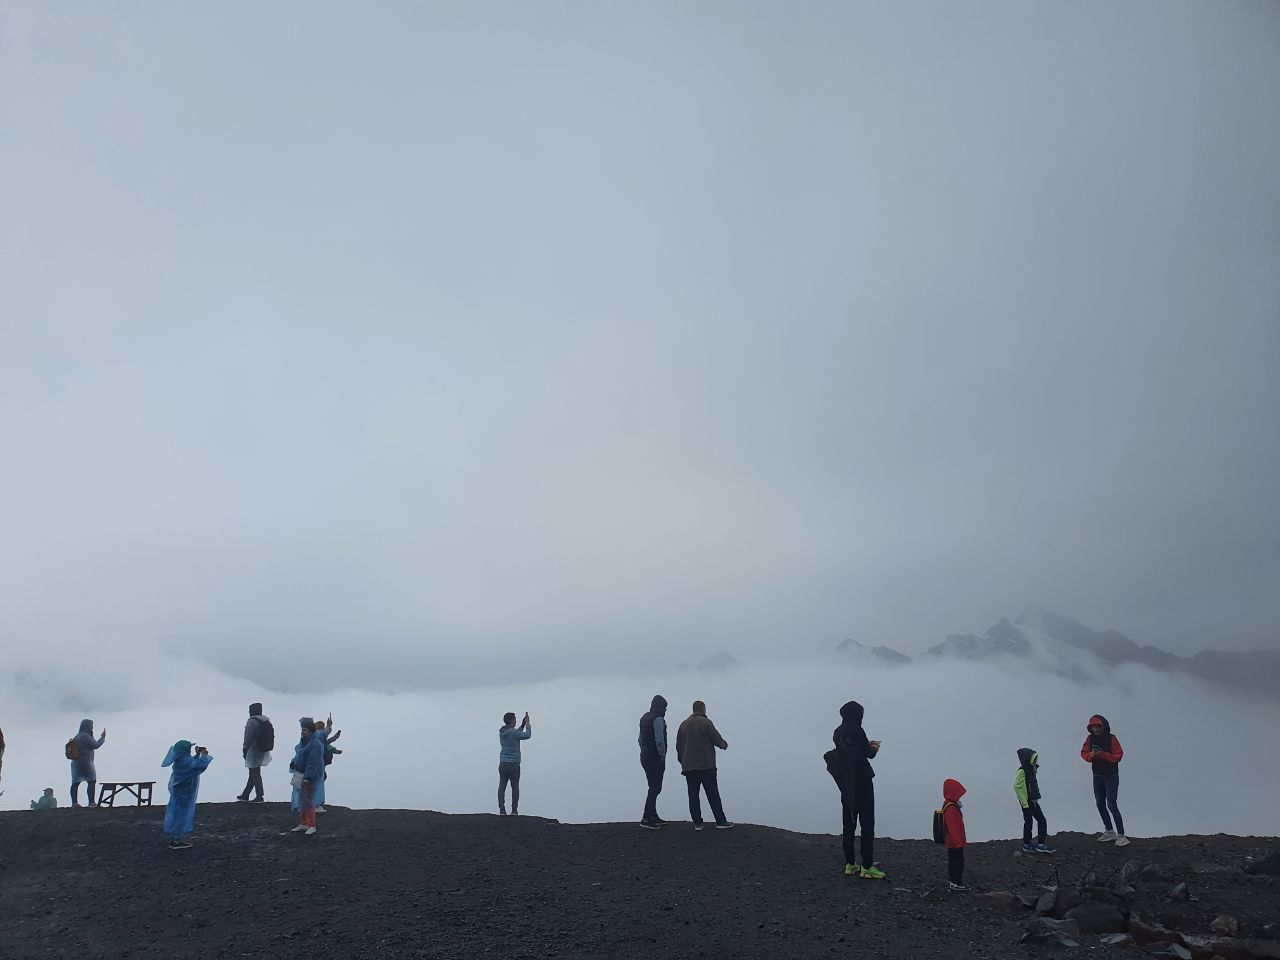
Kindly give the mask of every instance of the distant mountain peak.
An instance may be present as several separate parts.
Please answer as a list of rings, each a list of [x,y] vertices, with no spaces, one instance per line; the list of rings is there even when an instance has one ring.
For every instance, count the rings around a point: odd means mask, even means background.
[[[864,659],[876,659],[891,665],[904,665],[913,662],[911,657],[887,646],[881,645],[871,646],[850,638],[843,641],[835,648],[837,653],[855,656]]]

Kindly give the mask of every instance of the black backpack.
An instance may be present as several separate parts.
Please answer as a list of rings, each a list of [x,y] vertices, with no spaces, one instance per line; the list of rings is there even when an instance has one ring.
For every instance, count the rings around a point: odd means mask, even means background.
[[[937,844],[945,844],[947,831],[946,826],[945,813],[952,801],[946,801],[942,807],[934,811],[933,816],[933,841]]]
[[[823,758],[827,771],[831,776],[835,782],[838,788],[843,789],[839,759],[839,755],[837,749],[832,749],[823,754]]]
[[[270,752],[274,749],[275,739],[275,733],[273,725],[269,719],[258,717],[259,725],[256,729],[254,742],[257,750],[262,753]]]

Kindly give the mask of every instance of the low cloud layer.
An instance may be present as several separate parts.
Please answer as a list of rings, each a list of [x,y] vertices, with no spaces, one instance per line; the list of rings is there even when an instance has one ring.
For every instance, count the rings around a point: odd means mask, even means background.
[[[924,837],[945,777],[956,777],[969,787],[965,813],[971,838],[1015,837],[1022,823],[1012,788],[1019,746],[1039,749],[1044,805],[1052,830],[1097,829],[1089,769],[1078,757],[1086,720],[1094,711],[1108,715],[1125,748],[1120,803],[1132,836],[1222,832],[1265,835],[1275,831],[1271,799],[1280,788],[1280,770],[1270,763],[1280,704],[1224,695],[1198,681],[1134,667],[1120,670],[1091,688],[1024,669],[944,663],[902,669],[855,667],[837,659],[827,664],[744,668],[719,674],[578,678],[521,686],[389,695],[351,690],[322,695],[283,695],[166,666],[162,706],[101,711],[92,718],[110,733],[98,760],[102,779],[166,779],[159,765],[169,744],[183,737],[209,746],[216,758],[200,789],[203,801],[229,801],[245,784],[238,746],[248,701],[262,699],[277,728],[279,748],[265,775],[269,800],[287,798],[287,767],[298,716],[335,714],[346,752],[332,766],[328,798],[338,805],[437,809],[449,812],[494,811],[499,728],[506,710],[531,713],[535,736],[525,744],[522,812],[577,822],[639,820],[645,787],[636,744],[637,720],[654,692],[667,696],[673,725],[685,717],[692,699],[702,698],[731,747],[718,758],[726,810],[731,818],[814,832],[839,831],[839,798],[821,762],[842,702],[855,697],[867,706],[866,730],[885,744],[875,764],[879,833],[890,837]],[[80,713],[49,714],[11,689],[4,700],[11,707],[2,806],[23,807],[47,785],[65,799],[68,777],[60,746],[76,729]],[[659,813],[670,820],[688,818],[683,781],[671,756]]]

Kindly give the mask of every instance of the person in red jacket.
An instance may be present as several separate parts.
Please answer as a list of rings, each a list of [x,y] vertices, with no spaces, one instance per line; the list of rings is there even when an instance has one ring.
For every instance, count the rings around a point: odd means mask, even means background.
[[[1112,734],[1109,722],[1102,715],[1093,715],[1087,725],[1088,734],[1080,751],[1081,758],[1092,765],[1095,801],[1105,829],[1096,839],[1101,842],[1115,842],[1117,846],[1126,846],[1130,843],[1126,836],[1123,820],[1117,803],[1119,783],[1118,767],[1125,753],[1118,739]]]
[[[943,786],[943,816],[945,827],[945,846],[947,850],[948,862],[949,890],[964,891],[969,889],[964,883],[964,851],[966,844],[966,837],[962,809],[961,798],[966,792],[966,788],[955,779],[945,779]]]

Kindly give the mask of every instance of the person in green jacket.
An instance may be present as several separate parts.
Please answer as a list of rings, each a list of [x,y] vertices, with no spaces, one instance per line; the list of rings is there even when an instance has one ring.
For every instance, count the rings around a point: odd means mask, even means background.
[[[58,805],[52,786],[44,789],[43,794],[38,800],[31,801],[30,805],[30,809],[35,810],[43,810],[56,809]]]
[[[1039,803],[1041,796],[1037,778],[1038,764],[1038,752],[1025,747],[1017,751],[1020,766],[1014,780],[1014,790],[1022,809],[1023,817],[1023,851],[1029,853],[1039,853],[1048,854],[1057,852],[1047,844],[1047,822]],[[1038,827],[1036,844],[1032,843],[1032,823],[1034,819]]]

